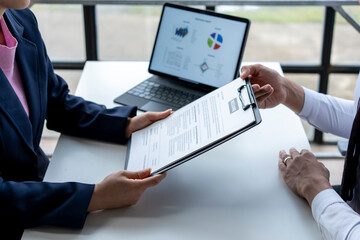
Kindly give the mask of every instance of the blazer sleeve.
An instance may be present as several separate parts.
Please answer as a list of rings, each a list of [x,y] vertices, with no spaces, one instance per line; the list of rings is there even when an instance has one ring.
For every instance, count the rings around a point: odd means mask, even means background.
[[[30,10],[23,10],[22,17],[26,16],[27,21],[22,21],[26,26],[25,33],[36,45],[38,53],[38,66],[41,86],[46,86],[43,91],[48,91],[40,94],[46,96],[46,116],[48,128],[63,133],[70,135],[120,143],[125,143],[127,139],[124,138],[125,130],[129,117],[135,116],[136,112],[136,107],[119,107],[108,109],[104,106],[88,101],[76,96],[69,94],[68,86],[63,78],[55,74],[52,64],[47,54],[46,48],[38,28],[37,20]]]
[[[70,182],[66,183],[30,182],[21,182],[5,181],[0,176],[0,215],[2,232],[14,229],[22,229],[47,224],[65,227],[78,228],[82,228],[86,218],[87,209],[94,189],[94,185]]]
[[[136,115],[136,107],[126,106],[108,109],[104,106],[89,101],[85,101],[83,98],[71,95],[69,92],[68,86],[64,80],[53,72],[52,64],[46,55],[46,59],[49,77],[48,78],[48,93],[47,116],[47,127],[65,134],[94,139],[119,143],[124,143],[128,140],[125,137],[125,129],[127,125],[128,118]]]
[[[108,109],[102,105],[87,101],[80,97],[69,94],[69,89],[67,84],[63,78],[55,74],[50,60],[46,53],[45,47],[43,44],[45,59],[45,65],[47,70],[48,82],[47,120],[47,128],[66,134],[106,141],[121,143],[126,143],[125,130],[129,117],[135,117],[137,108],[132,106],[125,106]]]

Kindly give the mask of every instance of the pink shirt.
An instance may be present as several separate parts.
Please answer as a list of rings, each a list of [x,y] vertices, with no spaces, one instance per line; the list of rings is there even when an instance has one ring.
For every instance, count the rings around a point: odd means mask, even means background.
[[[20,101],[27,115],[29,116],[29,109],[20,74],[15,59],[15,55],[18,42],[12,35],[8,29],[5,22],[2,17],[0,20],[0,26],[2,30],[4,37],[5,41],[5,45],[0,45],[0,67],[9,81],[16,94]]]

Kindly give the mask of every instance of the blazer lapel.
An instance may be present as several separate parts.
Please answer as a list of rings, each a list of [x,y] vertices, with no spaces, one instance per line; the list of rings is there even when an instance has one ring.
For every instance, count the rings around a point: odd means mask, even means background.
[[[38,52],[36,44],[23,37],[24,27],[17,22],[10,12],[5,12],[9,28],[12,33],[17,40],[18,44],[16,52],[16,60],[18,67],[22,80],[29,108],[29,117],[31,122],[32,128],[33,136],[36,136],[42,132],[42,129],[38,129],[44,124],[41,124],[41,117],[42,97],[40,93],[41,92],[39,80],[38,63]]]
[[[21,103],[9,82],[2,70],[0,68],[0,88],[2,92],[0,96],[0,107],[8,118],[13,122],[15,127],[19,133],[24,139],[27,144],[32,148],[32,127],[28,117],[24,109],[23,108]]]

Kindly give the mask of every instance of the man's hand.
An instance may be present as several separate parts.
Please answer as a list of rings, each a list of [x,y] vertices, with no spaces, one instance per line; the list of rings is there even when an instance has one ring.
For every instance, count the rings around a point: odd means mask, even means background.
[[[95,187],[90,203],[88,207],[88,212],[92,211],[122,207],[136,204],[145,190],[150,187],[154,186],[160,183],[165,177],[166,173],[149,177],[151,172],[150,168],[142,171],[133,172],[129,171],[121,171],[108,175],[104,180],[99,183],[95,185]]]
[[[317,194],[323,190],[332,188],[329,182],[329,172],[327,168],[320,162],[315,158],[314,154],[306,150],[303,150],[299,153],[295,148],[291,148],[288,155],[284,150],[279,152],[280,159],[278,164],[283,178],[285,182],[292,191],[301,197],[305,198],[308,202],[310,206],[313,200]],[[291,157],[285,163],[283,162],[287,157]]]
[[[259,64],[254,65],[243,66],[241,70],[241,78],[244,79],[248,77],[252,84],[254,94],[256,98],[259,108],[271,108],[276,106],[280,104],[284,104],[291,109],[297,113],[301,112],[304,102],[304,92],[301,86],[283,77],[276,71]]]
[[[125,130],[125,137],[128,138],[130,137],[132,133],[136,131],[146,127],[151,124],[159,120],[163,119],[167,117],[172,113],[172,109],[168,109],[168,110],[161,112],[147,112],[138,116],[132,117],[134,118],[129,118],[128,123]]]
[[[254,65],[243,66],[241,70],[241,78],[244,79],[248,77],[252,84],[253,90],[257,101],[260,108],[271,108],[276,106],[279,104],[284,102],[286,98],[286,94],[285,89],[283,85],[283,77],[274,70],[270,69],[259,64]]]

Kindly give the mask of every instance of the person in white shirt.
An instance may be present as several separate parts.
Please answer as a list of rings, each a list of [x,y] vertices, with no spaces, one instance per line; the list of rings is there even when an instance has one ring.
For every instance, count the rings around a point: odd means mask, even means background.
[[[301,197],[306,199],[311,207],[313,215],[320,229],[322,235],[324,239],[360,239],[360,217],[358,213],[360,212],[360,172],[359,167],[356,173],[356,182],[354,187],[352,200],[345,202],[332,187],[329,181],[329,172],[322,163],[317,160],[313,153],[306,150],[299,151],[292,147],[287,154],[283,149],[279,153],[279,168],[283,178],[286,183],[291,190]],[[283,104],[321,131],[328,132],[349,139],[355,115],[357,112],[360,93],[360,77],[359,75],[354,94],[354,101],[339,98],[319,93],[308,89],[280,75],[275,71],[258,64],[256,65],[244,66],[241,70],[241,79],[248,77],[252,83],[254,93],[260,108],[272,108],[279,104]]]

